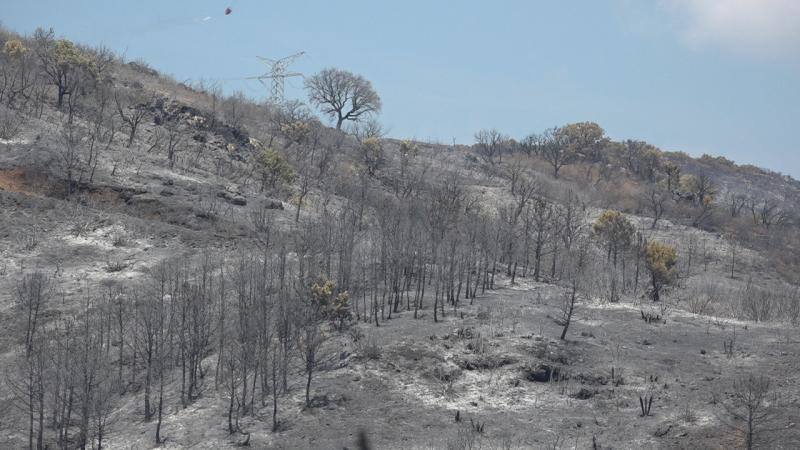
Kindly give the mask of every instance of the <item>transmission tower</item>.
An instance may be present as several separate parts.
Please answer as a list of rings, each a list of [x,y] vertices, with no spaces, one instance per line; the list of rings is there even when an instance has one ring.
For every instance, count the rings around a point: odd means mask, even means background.
[[[255,79],[266,85],[266,80],[271,80],[271,95],[270,100],[275,104],[282,104],[284,100],[284,79],[303,75],[298,72],[287,72],[287,66],[306,52],[301,52],[279,59],[274,59],[257,57],[268,66],[269,71],[262,76],[248,77],[245,79]]]

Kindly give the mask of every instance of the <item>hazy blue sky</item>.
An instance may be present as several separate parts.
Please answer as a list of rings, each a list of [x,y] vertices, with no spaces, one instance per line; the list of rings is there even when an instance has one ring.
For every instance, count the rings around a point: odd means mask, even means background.
[[[796,140],[800,110],[800,0],[710,0],[434,1],[323,0],[311,1],[230,0],[174,1],[2,0],[1,23],[21,33],[31,33],[37,26],[54,27],[58,34],[88,44],[103,44],[131,59],[140,58],[181,80],[226,79],[260,74],[264,70],[254,56],[280,57],[304,49],[308,54],[293,67],[308,75],[331,65],[360,73],[373,82],[385,105],[381,119],[393,136],[470,143],[476,129],[493,126],[515,137],[569,122],[589,120],[599,122],[613,139],[642,138],[664,149],[723,155],[739,162],[751,163],[800,177],[800,148]],[[257,82],[226,81],[226,90],[241,89],[248,95],[262,98],[266,92]],[[305,99],[300,79],[287,86],[287,96]],[[230,16],[223,13],[227,6],[234,8]]]

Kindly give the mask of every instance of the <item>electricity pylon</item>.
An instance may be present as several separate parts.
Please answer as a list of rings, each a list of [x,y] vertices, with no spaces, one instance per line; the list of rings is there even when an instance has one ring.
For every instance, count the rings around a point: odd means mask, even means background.
[[[280,59],[274,59],[257,57],[269,67],[269,71],[263,75],[254,77],[248,77],[245,79],[255,79],[265,84],[265,80],[271,80],[271,95],[270,99],[273,104],[282,104],[284,100],[284,80],[290,77],[303,76],[298,72],[287,72],[287,66],[306,52],[300,52]]]

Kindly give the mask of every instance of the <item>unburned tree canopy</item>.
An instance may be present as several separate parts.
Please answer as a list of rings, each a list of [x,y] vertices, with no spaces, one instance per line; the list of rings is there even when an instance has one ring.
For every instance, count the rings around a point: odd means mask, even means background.
[[[663,286],[669,284],[673,279],[674,273],[674,269],[677,263],[677,254],[676,249],[672,246],[654,241],[650,241],[645,248],[645,258],[646,266],[651,275],[652,287],[651,295],[654,301],[659,301]]]
[[[294,181],[296,174],[285,156],[271,148],[266,148],[259,154],[258,161],[259,165],[262,171],[262,191],[265,187],[276,188],[279,183],[289,184]]]
[[[382,106],[380,98],[370,82],[363,77],[344,70],[329,68],[322,71],[306,80],[305,85],[308,92],[310,102],[317,107],[325,114],[336,120],[336,128],[340,131],[345,121],[357,122],[374,113],[380,112]]]
[[[660,151],[655,146],[643,141],[629,139],[624,141],[623,145],[625,153],[626,164],[629,170],[644,180],[652,182],[655,181],[657,172],[661,167],[661,160]]]
[[[689,174],[682,177],[681,176],[680,183],[683,189],[694,196],[694,200],[699,204],[702,204],[707,201],[713,201],[716,194],[716,188],[712,179],[706,173],[701,173],[696,175]]]
[[[350,295],[347,291],[337,292],[337,288],[334,282],[328,279],[324,279],[313,283],[310,290],[311,296],[311,300],[322,316],[328,318],[337,328],[341,328],[345,321],[349,320],[351,315],[350,308]]]
[[[24,45],[19,39],[12,39],[7,41],[6,41],[3,47],[3,53],[11,58],[16,58],[21,56],[27,53],[28,49]]]
[[[300,120],[296,120],[280,125],[280,132],[284,135],[287,140],[287,147],[294,143],[302,144],[307,140],[311,130],[310,129],[311,127],[308,121]]]
[[[363,163],[369,175],[374,176],[384,163],[384,154],[382,142],[378,137],[371,136],[364,139],[360,142],[360,148],[359,148]]]
[[[663,169],[667,177],[667,187],[670,192],[679,186],[681,175],[681,167],[672,162],[669,161],[664,164]]]
[[[558,129],[559,136],[572,153],[582,158],[591,162],[597,162],[599,159],[599,153],[602,146],[607,140],[604,129],[594,122],[579,122],[566,125]]]
[[[398,151],[401,157],[404,162],[417,156],[419,152],[418,146],[413,142],[409,140],[405,140],[401,142]]]
[[[52,84],[58,88],[57,107],[62,107],[64,97],[72,95],[84,74],[93,78],[96,73],[96,66],[93,59],[67,39],[55,39],[52,29],[46,32],[41,29],[37,29],[34,35],[34,39],[36,46],[36,53],[48,78]]]

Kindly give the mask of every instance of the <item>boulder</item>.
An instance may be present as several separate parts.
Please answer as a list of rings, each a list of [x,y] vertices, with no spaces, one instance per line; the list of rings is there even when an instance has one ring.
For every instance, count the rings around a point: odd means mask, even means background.
[[[246,199],[238,194],[233,194],[226,191],[221,191],[217,193],[217,197],[224,199],[227,202],[233,205],[239,206],[243,206],[247,204]]]
[[[544,364],[536,367],[536,368],[527,370],[526,377],[529,381],[538,382],[542,382],[559,381],[561,373],[560,368]]]

